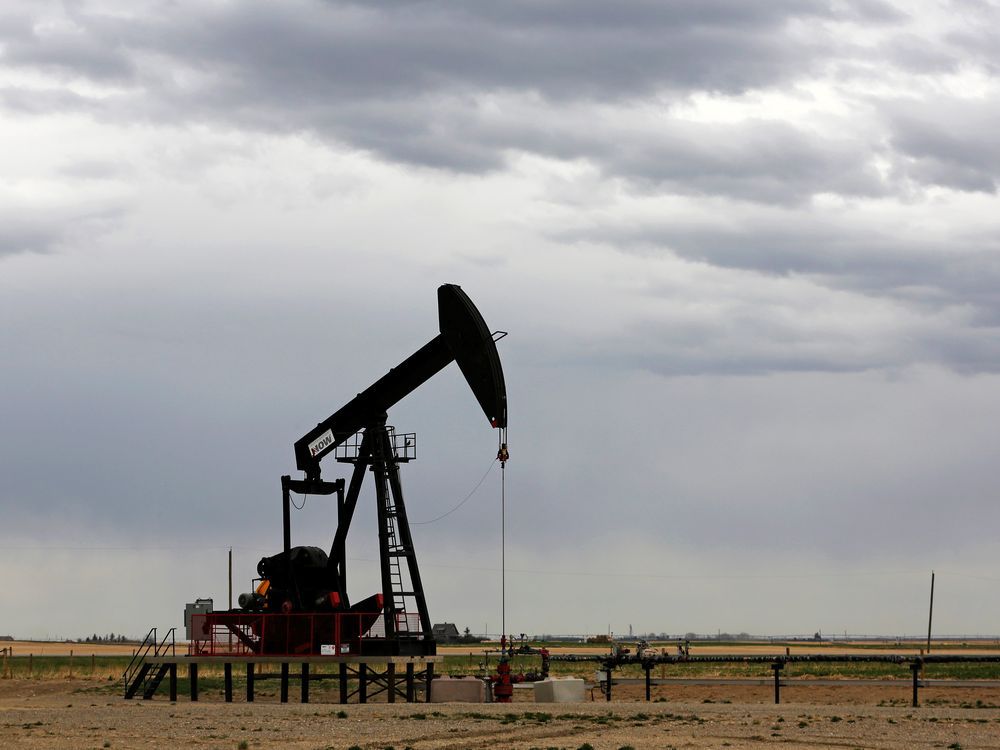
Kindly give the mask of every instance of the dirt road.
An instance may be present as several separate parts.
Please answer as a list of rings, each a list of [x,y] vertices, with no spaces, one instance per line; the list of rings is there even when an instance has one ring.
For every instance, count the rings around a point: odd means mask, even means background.
[[[881,687],[803,687],[796,690],[793,702],[774,707],[767,686],[669,686],[666,702],[638,703],[638,688],[623,685],[614,703],[538,704],[520,701],[511,705],[369,703],[341,706],[330,702],[280,705],[272,692],[261,691],[257,703],[223,703],[220,696],[206,690],[198,704],[183,700],[173,704],[161,697],[149,702],[121,700],[115,685],[93,680],[4,680],[0,682],[0,748],[223,748],[227,750],[277,747],[316,750],[378,749],[453,750],[468,748],[555,748],[600,750],[686,748],[756,748],[770,742],[801,748],[1000,748],[1000,688],[929,688],[922,693],[923,708],[909,708],[904,690]],[[531,695],[519,690],[517,698],[527,700]],[[330,699],[316,692],[315,701]]]

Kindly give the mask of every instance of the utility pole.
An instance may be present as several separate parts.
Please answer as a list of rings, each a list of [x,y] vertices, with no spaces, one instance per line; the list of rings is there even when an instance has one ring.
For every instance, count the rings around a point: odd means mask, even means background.
[[[929,618],[928,621],[927,648],[927,654],[930,654],[931,648],[932,619],[933,615],[934,588],[935,574],[932,569],[930,592]]]

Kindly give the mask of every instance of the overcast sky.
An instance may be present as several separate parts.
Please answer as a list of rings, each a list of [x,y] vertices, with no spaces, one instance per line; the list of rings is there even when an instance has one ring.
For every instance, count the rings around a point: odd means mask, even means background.
[[[258,559],[281,547],[279,475],[294,472],[293,442],[437,333],[436,286],[460,283],[493,328],[511,332],[499,345],[508,385],[511,459],[507,468],[507,625],[512,632],[614,632],[920,633],[925,626],[930,569],[937,569],[936,632],[1000,633],[1000,438],[1000,4],[992,0],[745,0],[466,2],[176,2],[7,0],[0,10],[0,462],[0,634],[66,637],[180,624],[184,603],[203,596],[226,606],[226,550],[234,547],[236,592],[247,590]],[[491,467],[497,440],[454,365],[389,412],[392,424],[418,433],[419,459],[402,470],[411,521],[429,521],[457,506]],[[500,471],[495,465],[477,493],[446,519],[412,528],[433,619],[496,633],[500,620]],[[362,599],[378,586],[373,496],[366,493],[349,545],[352,597]],[[329,547],[335,526],[327,498],[310,498],[293,516],[293,541]],[[345,467],[328,460],[323,476],[334,479]]]

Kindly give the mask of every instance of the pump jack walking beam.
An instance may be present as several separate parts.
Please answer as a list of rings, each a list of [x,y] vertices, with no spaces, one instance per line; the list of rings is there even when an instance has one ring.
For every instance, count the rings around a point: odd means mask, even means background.
[[[368,427],[378,417],[453,361],[457,362],[492,427],[503,429],[507,426],[506,394],[503,373],[493,336],[475,305],[458,285],[446,284],[438,288],[439,326],[441,333],[297,441],[294,445],[297,467],[306,473],[307,479],[319,479],[321,460],[354,434]]]

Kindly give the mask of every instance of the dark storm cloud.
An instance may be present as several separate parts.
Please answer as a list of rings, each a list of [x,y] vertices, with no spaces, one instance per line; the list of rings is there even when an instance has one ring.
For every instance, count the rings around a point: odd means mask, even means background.
[[[42,91],[10,86],[0,87],[0,107],[15,114],[44,116],[57,112],[96,112],[100,109],[92,99],[70,91],[54,88]]]
[[[621,99],[666,88],[738,91],[799,75],[829,48],[819,42],[802,42],[786,32],[791,19],[816,22],[841,16],[826,2],[777,2],[760,5],[724,0],[663,5],[645,2],[609,5],[597,2],[515,3],[476,5],[441,2],[372,4],[314,3],[274,4],[247,3],[161,16],[158,20],[122,25],[95,19],[89,30],[101,39],[127,39],[127,43],[162,52],[195,65],[217,65],[230,70],[249,96],[263,103],[271,96],[297,92],[303,99],[347,95],[376,98],[395,95],[416,96],[430,91],[524,89],[537,91],[548,98],[605,97]],[[848,6],[870,18],[873,14],[858,6]]]
[[[803,79],[831,64],[845,44],[824,26],[831,22],[888,24],[901,18],[888,4],[877,2],[778,2],[759,4],[730,0],[672,3],[639,2],[613,5],[590,1],[470,5],[444,2],[233,4],[182,8],[166,5],[148,16],[124,18],[70,6],[71,29],[42,31],[22,19],[8,35],[0,59],[13,68],[63,72],[65,76],[121,85],[125,92],[104,101],[4,92],[6,106],[26,112],[85,107],[104,117],[177,122],[206,120],[278,132],[306,132],[398,162],[466,172],[501,169],[510,153],[525,152],[557,158],[590,160],[609,176],[633,181],[635,188],[657,192],[706,193],[785,203],[819,192],[873,196],[884,189],[867,164],[869,147],[864,141],[834,142],[783,123],[766,121],[707,126],[679,121],[667,109],[695,92],[740,93]],[[620,127],[632,117],[629,108],[653,97],[661,102],[661,118],[640,131]],[[598,118],[589,108],[622,108]]]
[[[1000,371],[1000,346],[995,335],[1000,327],[1000,301],[994,291],[1000,286],[1000,233],[994,231],[954,231],[945,240],[891,226],[854,226],[821,214],[781,212],[719,221],[632,222],[580,228],[553,233],[558,241],[606,244],[624,253],[656,258],[676,256],[712,267],[745,271],[765,279],[798,278],[816,283],[816,289],[858,295],[858,303],[870,304],[876,319],[884,313],[884,305],[894,306],[900,318],[890,326],[896,331],[872,330],[845,321],[853,315],[846,301],[838,303],[823,293],[793,316],[788,312],[798,301],[757,297],[717,316],[692,320],[684,316],[646,319],[629,335],[601,343],[607,351],[642,368],[669,375],[714,372],[748,374],[781,371],[814,371],[837,372],[890,368],[902,362],[932,362],[964,372]],[[674,286],[649,282],[647,294],[665,300],[675,299],[678,291]],[[628,348],[631,341],[658,342],[641,355]],[[829,330],[826,323],[846,315],[844,324]]]
[[[0,60],[13,67],[34,68],[55,72],[74,78],[87,78],[99,81],[123,80],[131,77],[133,69],[131,61],[119,38],[115,34],[95,33],[87,26],[72,28],[46,28],[35,25],[23,18],[5,19],[0,26]]]
[[[988,292],[1000,283],[1000,265],[991,261],[1000,250],[1000,234],[993,232],[953,232],[946,241],[912,234],[899,227],[853,226],[821,213],[783,213],[738,219],[730,216],[725,223],[678,221],[674,223],[634,222],[627,226],[615,225],[592,226],[554,233],[555,238],[567,241],[597,241],[637,254],[672,253],[687,259],[721,267],[753,271],[770,275],[798,275],[816,277],[833,286],[880,295],[895,295],[917,302],[923,289],[928,304],[957,303],[974,299],[1000,306]]]
[[[500,168],[507,153],[522,152],[566,160],[584,160],[596,166],[605,177],[626,179],[634,191],[696,195],[721,195],[754,202],[790,204],[803,202],[819,192],[866,196],[884,195],[887,188],[872,166],[865,145],[853,139],[822,139],[784,122],[764,119],[737,123],[686,123],[666,116],[640,125],[614,121],[614,114],[597,114],[589,121],[585,112],[554,115],[544,112],[526,112],[527,117],[487,114],[474,104],[451,99],[436,103],[437,121],[425,120],[425,105],[367,103],[346,107],[339,113],[335,125],[344,141],[405,163],[431,165],[467,172]]]
[[[804,201],[816,193],[833,193],[860,196],[874,196],[886,193],[882,181],[870,165],[865,150],[846,140],[839,143],[809,135],[794,127],[780,122],[759,120],[734,124],[704,124],[666,125],[659,137],[614,143],[601,162],[609,174],[629,175],[640,186],[650,186],[676,194],[724,195],[744,200],[771,203],[792,203]]]

